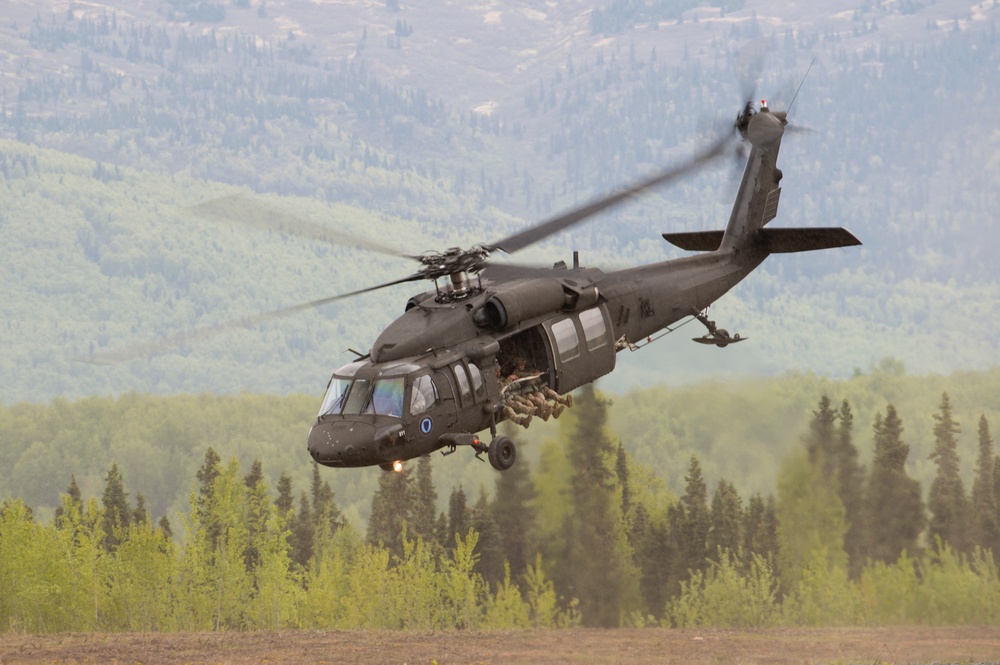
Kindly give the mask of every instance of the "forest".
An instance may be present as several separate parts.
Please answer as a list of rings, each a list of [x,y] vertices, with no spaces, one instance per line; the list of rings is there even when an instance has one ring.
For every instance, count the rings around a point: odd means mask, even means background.
[[[1000,460],[990,428],[996,411],[980,410],[984,400],[958,401],[985,388],[995,396],[996,372],[951,377],[958,393],[938,392],[928,412],[902,418],[933,389],[905,376],[881,377],[898,401],[829,383],[851,398],[822,394],[805,411],[774,471],[771,490],[747,492],[744,470],[763,444],[748,442],[728,477],[714,473],[724,450],[694,452],[667,476],[616,432],[613,400],[589,387],[578,392],[575,404],[541,444],[521,442],[529,451],[512,469],[475,488],[441,478],[448,467],[426,456],[401,471],[306,469],[304,443],[279,445],[303,450],[294,474],[261,461],[289,459],[270,452],[266,426],[254,443],[201,414],[221,412],[201,399],[127,397],[5,409],[4,436],[37,436],[41,444],[49,427],[66,454],[54,464],[34,446],[35,476],[22,458],[15,475],[24,487],[44,486],[56,508],[33,509],[18,492],[7,491],[0,516],[0,622],[6,631],[240,630],[262,628],[478,628],[586,626],[685,626],[862,625],[989,623],[1000,620],[1000,580],[992,553],[1000,548]],[[280,399],[246,395],[225,402],[235,421],[278,422],[298,412]],[[344,508],[354,483],[363,477],[375,484],[364,521]],[[130,458],[124,443],[140,423],[152,424],[162,440]],[[178,483],[186,498],[181,509],[166,510],[155,480]],[[94,425],[113,433],[115,418],[133,422],[123,437],[83,434]],[[933,469],[928,481],[918,480],[913,470],[925,462]],[[931,425],[924,437],[913,431],[913,420]],[[145,407],[141,419],[124,415],[138,405]],[[671,400],[678,408],[700,390]],[[170,402],[172,414],[157,408],[157,402]],[[76,418],[55,427],[52,417]],[[787,378],[785,391],[802,384]],[[227,461],[217,450],[234,451]]]

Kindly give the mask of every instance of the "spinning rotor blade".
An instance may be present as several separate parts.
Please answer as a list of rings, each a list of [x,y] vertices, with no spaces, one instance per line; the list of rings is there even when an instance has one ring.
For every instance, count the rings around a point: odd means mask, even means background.
[[[196,342],[200,342],[233,330],[247,327],[302,311],[318,307],[354,296],[399,284],[424,279],[422,274],[413,274],[401,279],[350,292],[328,297],[230,321],[188,330],[147,343],[109,352],[99,353],[75,359],[82,362],[105,365],[133,360],[141,357],[160,353]]]
[[[707,148],[684,164],[668,169],[608,196],[527,229],[514,235],[489,245],[489,250],[498,249],[510,254],[529,246],[549,236],[567,228],[597,213],[614,206],[631,197],[642,193],[646,190],[659,186],[693,171],[722,154],[729,138],[724,136],[718,139]]]
[[[417,258],[372,240],[358,237],[289,214],[246,195],[237,193],[203,202],[186,209],[200,218],[226,222],[247,227],[284,233],[309,240],[317,240],[341,246],[358,247],[380,254],[413,258]]]

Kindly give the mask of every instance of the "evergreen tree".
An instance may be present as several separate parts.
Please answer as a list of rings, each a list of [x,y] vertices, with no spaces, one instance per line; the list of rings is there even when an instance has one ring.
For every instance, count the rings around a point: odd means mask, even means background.
[[[820,467],[822,479],[834,479],[837,468],[835,426],[837,415],[832,408],[830,399],[827,395],[823,395],[810,423],[810,433],[807,439],[807,449],[810,463]]]
[[[165,541],[169,543],[173,540],[172,528],[170,524],[169,520],[166,515],[161,517],[158,523],[159,530],[163,533]]]
[[[995,470],[994,466],[993,441],[990,434],[989,425],[985,415],[981,415],[978,427],[978,440],[979,448],[972,491],[973,543],[993,552],[995,559],[1000,557],[1000,506],[997,501],[994,483]]]
[[[366,539],[370,545],[383,545],[398,561],[403,558],[403,533],[404,525],[408,526],[411,520],[409,507],[410,494],[409,487],[411,483],[409,468],[404,467],[400,472],[388,471],[379,474],[379,486],[373,497]]]
[[[711,528],[711,518],[707,498],[707,489],[698,460],[692,456],[685,480],[685,492],[680,501],[671,512],[670,528],[671,538],[675,545],[674,559],[671,568],[671,575],[675,590],[679,590],[679,582],[687,580],[693,572],[702,572],[707,568],[709,560],[708,535]]]
[[[416,478],[410,489],[411,495],[410,502],[410,524],[408,532],[408,538],[422,538],[427,545],[436,542],[434,538],[437,495],[432,478],[431,459],[429,455],[424,455],[418,459]]]
[[[321,478],[319,464],[313,460],[313,471],[311,487],[313,526],[316,531],[325,530],[332,534],[336,532],[343,524],[343,517],[336,503],[334,493],[329,481]]]
[[[195,475],[199,483],[199,492],[197,498],[198,507],[206,534],[210,549],[214,550],[216,542],[220,534],[221,526],[214,521],[212,500],[215,480],[221,475],[220,458],[213,448],[209,447],[206,451],[204,463]]]
[[[466,496],[462,487],[453,488],[449,501],[448,522],[446,538],[443,544],[448,548],[454,547],[456,534],[464,538],[468,531],[471,525]],[[515,464],[508,472],[513,470],[517,465]]]
[[[606,432],[607,402],[596,394],[592,385],[588,384],[579,392],[574,415],[576,420],[568,444],[569,456],[574,462],[570,483],[570,513],[565,524],[567,552],[560,565],[565,595],[579,599],[583,625],[610,627],[619,626],[625,611],[631,573],[631,555],[627,550],[614,467],[614,448]]]
[[[275,506],[280,516],[288,521],[294,508],[293,492],[291,479],[287,472],[283,470],[280,475],[277,485],[278,496],[275,502]]]
[[[741,525],[743,516],[742,501],[733,485],[724,479],[720,479],[714,495],[711,506],[710,527],[707,539],[708,549],[708,557],[717,562],[722,554],[728,551],[731,555],[735,556],[739,553],[741,544]]]
[[[102,498],[103,510],[104,546],[106,551],[111,552],[115,551],[120,543],[119,533],[128,528],[132,517],[132,510],[129,504],[125,490],[123,480],[116,463],[113,463],[106,477],[106,483]]]
[[[835,451],[837,470],[838,493],[845,510],[845,516],[847,527],[844,538],[844,548],[848,556],[848,571],[853,579],[858,579],[867,558],[865,525],[863,516],[864,470],[858,460],[858,451],[852,440],[853,414],[849,403],[845,398],[838,413],[838,433]]]
[[[82,508],[82,495],[74,475],[71,475],[71,482],[65,493],[71,506],[76,506],[78,510]],[[57,526],[61,526],[61,522],[66,510],[61,503],[55,510],[55,518]]]
[[[537,550],[535,543],[535,515],[533,505],[535,494],[529,466],[526,459],[522,458],[508,470],[497,476],[495,499],[491,506],[493,517],[499,529],[503,552],[503,557],[509,565],[512,579],[517,580],[526,572],[528,566],[534,561]]]
[[[303,491],[300,496],[299,509],[292,515],[289,527],[289,558],[302,569],[306,569],[313,554],[313,548],[315,533],[315,524],[310,507],[308,495]]]
[[[956,552],[965,553],[970,551],[969,516],[969,504],[959,472],[960,461],[957,449],[957,436],[961,431],[959,425],[953,418],[949,396],[944,392],[938,413],[934,414],[935,449],[929,457],[937,464],[937,473],[929,491],[928,504],[931,514],[929,529],[930,541],[933,545],[939,539],[953,548]]]
[[[255,459],[248,474],[244,477],[243,482],[246,491],[247,505],[246,525],[247,533],[247,546],[244,552],[244,563],[247,571],[252,574],[259,565],[261,560],[261,543],[267,530],[270,516],[270,500],[267,493],[260,460]]]
[[[136,505],[132,513],[131,522],[138,525],[140,524],[144,525],[149,524],[150,520],[149,509],[146,507],[144,495],[140,492],[136,492]]]
[[[909,447],[901,437],[904,428],[894,406],[890,404],[887,408],[885,417],[877,413],[874,424],[874,456],[871,473],[866,490],[863,509],[866,529],[866,549],[871,559],[889,564],[894,564],[905,550],[911,555],[917,554],[917,541],[926,524],[926,520],[919,482],[907,475],[905,468]]]
[[[766,502],[758,493],[750,498],[743,516],[743,541],[744,563],[749,564],[754,555],[758,555],[775,566],[778,559],[778,548],[776,503],[773,495],[768,496]]]
[[[653,519],[644,504],[638,503],[634,508],[632,521],[630,525],[630,541],[633,547],[635,564],[639,572],[639,585],[646,614],[653,616],[657,620],[662,618],[666,606],[668,586],[668,573],[671,560],[671,552],[669,532],[665,519]]]
[[[843,505],[833,484],[822,475],[821,465],[813,463],[806,451],[796,451],[785,460],[778,475],[777,484],[778,493],[776,507],[778,526],[778,565],[784,590],[790,592],[796,589],[806,569],[821,557],[828,568],[847,571],[847,557],[843,546],[846,524]]]
[[[493,588],[505,578],[504,558],[501,532],[495,520],[484,488],[478,500],[471,513],[472,528],[479,536],[476,548],[477,560],[473,569]]]

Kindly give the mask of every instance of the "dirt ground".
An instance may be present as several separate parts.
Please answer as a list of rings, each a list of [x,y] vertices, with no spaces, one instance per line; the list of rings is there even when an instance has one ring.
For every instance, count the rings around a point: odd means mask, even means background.
[[[491,663],[560,664],[628,664],[687,665],[737,663],[744,665],[781,664],[874,665],[912,663],[1000,663],[1000,626],[974,627],[843,628],[744,630],[682,630],[648,629],[467,632],[418,632],[306,631],[180,634],[73,634],[0,636],[0,664],[33,663],[207,664],[236,665],[255,663],[310,664],[316,663],[467,664]]]

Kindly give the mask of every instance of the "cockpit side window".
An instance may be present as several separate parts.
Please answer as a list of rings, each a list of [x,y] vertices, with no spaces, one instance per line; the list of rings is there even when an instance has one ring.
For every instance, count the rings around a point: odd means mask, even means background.
[[[388,379],[379,379],[375,381],[371,396],[364,408],[364,413],[372,413],[397,417],[402,417],[404,388],[404,381],[403,377]]]
[[[436,403],[438,396],[437,389],[430,375],[425,374],[415,378],[411,390],[410,413],[414,415],[422,413],[427,410]]]

